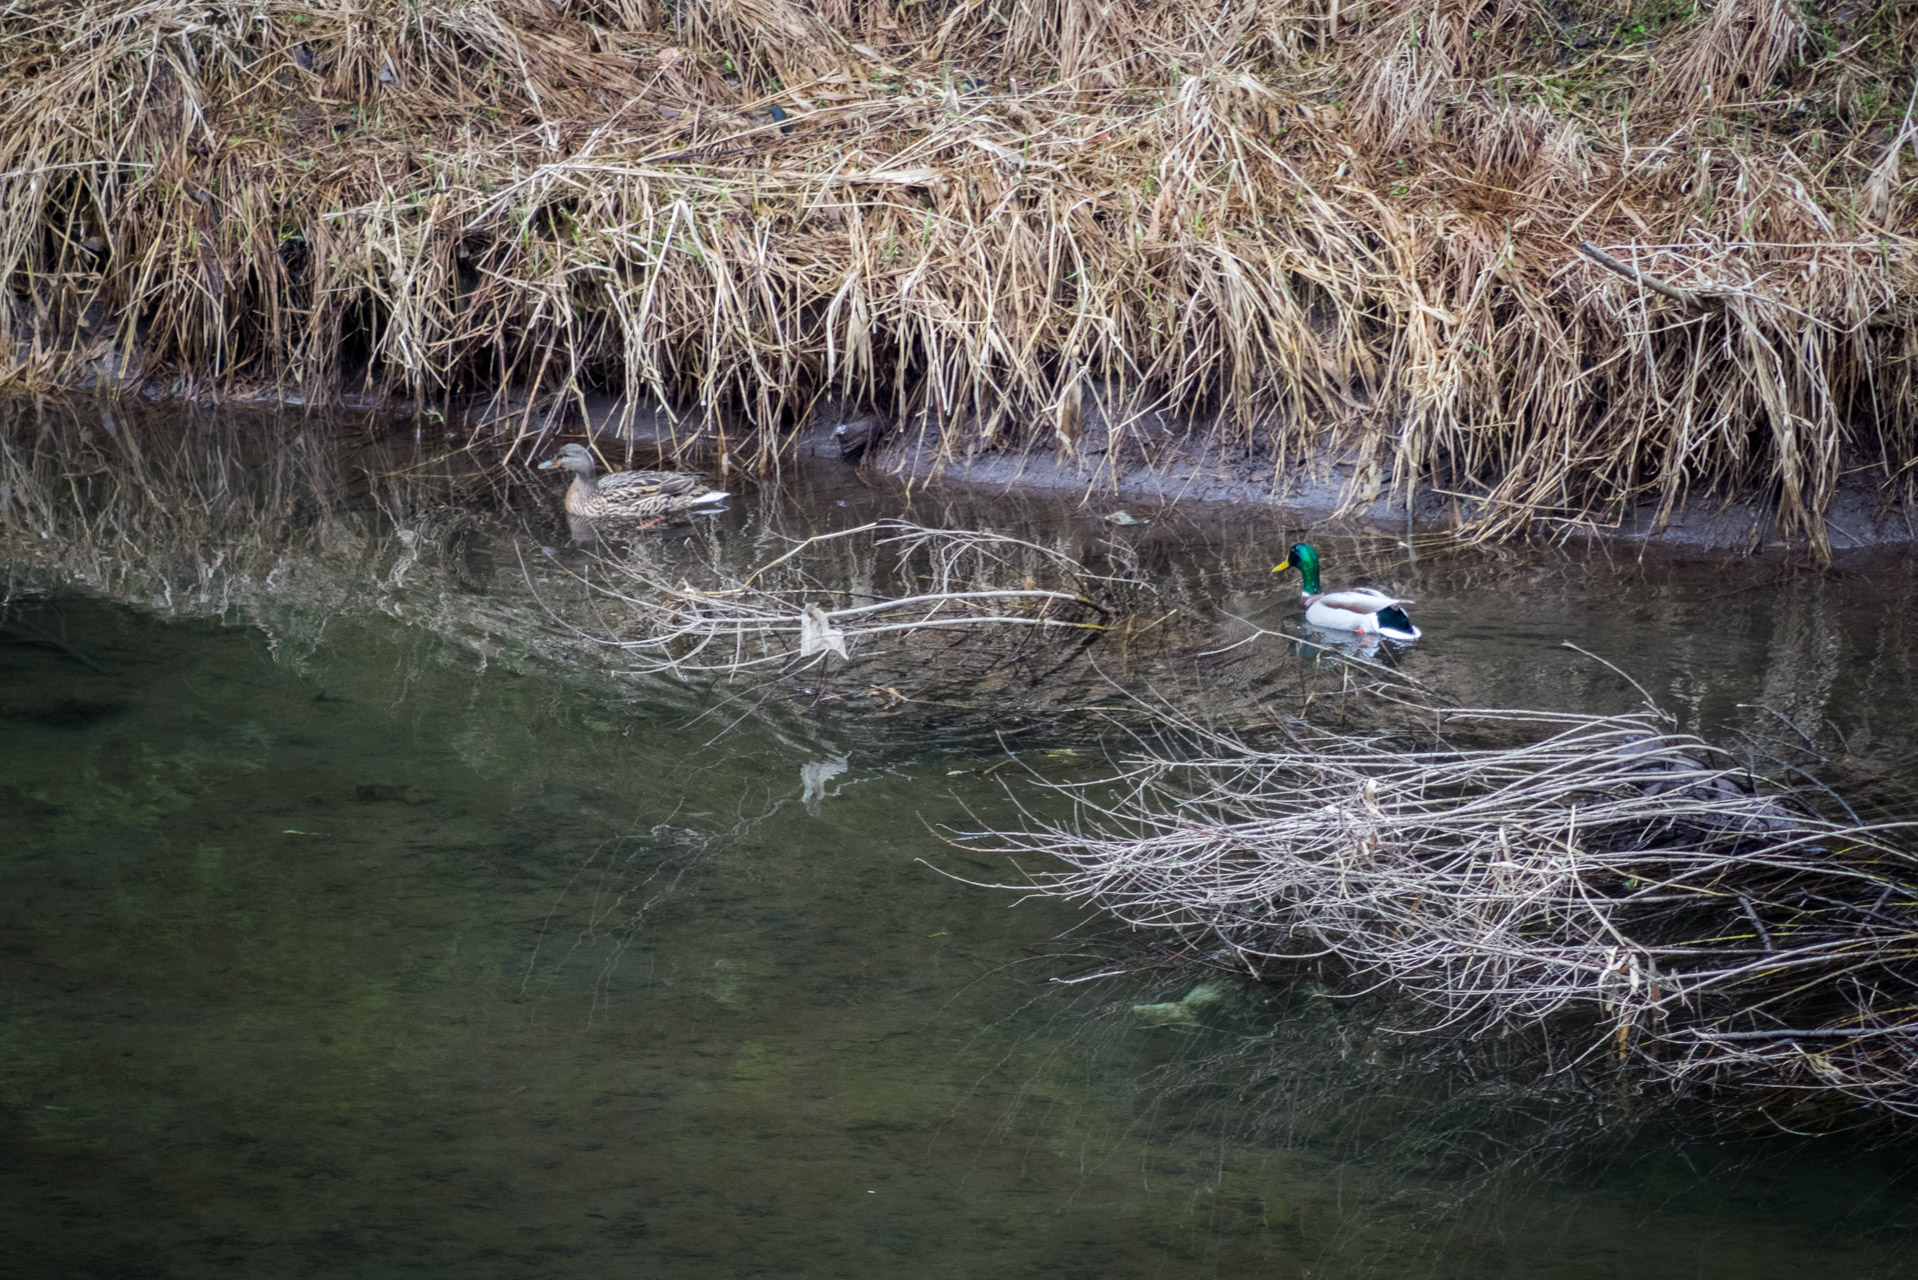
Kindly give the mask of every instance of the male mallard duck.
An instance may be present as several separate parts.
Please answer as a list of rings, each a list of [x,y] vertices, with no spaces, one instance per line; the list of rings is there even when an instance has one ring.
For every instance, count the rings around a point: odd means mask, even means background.
[[[570,515],[587,519],[627,518],[657,520],[673,513],[726,499],[727,492],[706,488],[700,475],[662,471],[624,471],[598,476],[592,455],[584,446],[575,443],[562,446],[557,456],[540,464],[540,469],[563,468],[573,473],[573,480],[565,495],[565,509]]]
[[[1303,579],[1301,601],[1309,624],[1327,630],[1351,631],[1363,636],[1380,636],[1404,642],[1416,641],[1421,634],[1401,606],[1407,602],[1370,588],[1357,588],[1327,593],[1321,590],[1319,561],[1317,551],[1309,544],[1296,544],[1272,572],[1276,573],[1297,565]]]

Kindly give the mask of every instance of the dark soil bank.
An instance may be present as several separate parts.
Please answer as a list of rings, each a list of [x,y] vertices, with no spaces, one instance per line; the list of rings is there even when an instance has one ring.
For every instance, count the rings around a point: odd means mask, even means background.
[[[853,469],[868,479],[974,488],[1011,495],[1056,495],[1120,524],[1150,518],[1158,506],[1268,508],[1277,527],[1335,524],[1392,533],[1456,531],[1468,537],[1480,536],[1500,509],[1484,496],[1419,483],[1409,504],[1350,450],[1328,443],[1322,460],[1278,464],[1268,456],[1219,445],[1216,431],[1160,426],[1142,448],[1136,431],[1116,449],[1103,425],[1089,423],[1070,454],[1048,441],[1012,448],[952,452],[935,427],[899,430],[879,415],[825,412],[795,434],[800,456]],[[1580,540],[1593,538],[1706,550],[1749,550],[1806,546],[1806,537],[1780,538],[1774,502],[1693,497],[1665,511],[1657,501],[1644,501],[1600,515],[1536,512],[1525,528],[1535,538]],[[1830,551],[1904,545],[1918,540],[1911,503],[1888,498],[1881,473],[1848,475],[1833,496],[1823,526]],[[621,415],[603,399],[589,398],[588,433],[611,442],[627,441],[697,459],[719,441],[658,414]]]

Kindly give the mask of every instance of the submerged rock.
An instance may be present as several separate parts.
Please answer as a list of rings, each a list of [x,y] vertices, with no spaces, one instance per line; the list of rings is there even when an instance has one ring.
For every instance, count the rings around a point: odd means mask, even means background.
[[[1150,1025],[1196,1025],[1199,1011],[1224,999],[1231,989],[1223,980],[1212,979],[1198,984],[1179,1001],[1133,1005],[1131,1013]]]

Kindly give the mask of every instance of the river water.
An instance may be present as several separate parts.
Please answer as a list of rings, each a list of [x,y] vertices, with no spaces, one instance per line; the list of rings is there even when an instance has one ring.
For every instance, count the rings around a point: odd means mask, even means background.
[[[1253,628],[1295,629],[1296,606],[1267,570],[1299,531],[1243,511],[1132,512],[1150,523],[1112,524],[1113,503],[919,491],[822,465],[740,495],[724,513],[614,551],[573,545],[556,514],[558,486],[517,462],[485,467],[436,429],[392,436],[294,417],[14,406],[0,439],[0,876],[1,1213],[9,1273],[25,1276],[476,1276],[1695,1277],[1913,1276],[1914,1183],[1900,1142],[1709,1127],[1513,1055],[1498,1064],[1449,1044],[1384,1044],[1323,988],[1233,985],[1190,1017],[1155,1019],[1134,1007],[1178,1001],[1206,978],[1074,909],[965,882],[1017,878],[949,837],[1048,803],[1016,777],[1096,775],[1101,731],[1081,708],[1106,679],[1251,722],[1292,698],[1318,656]],[[1327,564],[1406,589],[1427,640],[1395,656],[1400,671],[1472,703],[1617,711],[1637,700],[1622,676],[1561,642],[1616,662],[1682,721],[1707,736],[1809,734],[1859,804],[1908,809],[1914,755],[1912,561],[1890,553],[1822,569],[1781,552],[1711,557],[1543,547],[1491,552],[1316,530]],[[581,589],[615,554],[759,564],[798,536],[903,514],[1115,557],[1161,591],[1163,624],[1125,652],[1095,647],[1071,663],[889,673],[890,695],[851,682],[758,689],[637,674],[605,638],[615,604]]]

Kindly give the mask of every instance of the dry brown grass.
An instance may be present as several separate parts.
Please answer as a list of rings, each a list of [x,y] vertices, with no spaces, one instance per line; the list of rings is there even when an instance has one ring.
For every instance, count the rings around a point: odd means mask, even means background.
[[[827,394],[936,422],[950,448],[1077,444],[1089,418],[1104,414],[1123,454],[1142,415],[1163,412],[1211,423],[1221,445],[1282,465],[1339,451],[1359,460],[1352,500],[1429,483],[1480,499],[1465,514],[1486,535],[1698,493],[1775,495],[1779,531],[1823,544],[1822,516],[1848,467],[1899,491],[1918,471],[1918,256],[1913,250],[1918,138],[1908,108],[1918,12],[1870,5],[1814,28],[1784,0],[1725,0],[1699,16],[1625,24],[1601,14],[1573,29],[1527,0],[1216,5],[1036,0],[1008,5],[700,0],[361,5],[264,0],[118,5],[53,0],[0,15],[0,243],[11,384],[143,379],[188,393],[270,388],[320,400],[360,386],[420,399],[499,391],[550,407],[591,386],[770,428],[791,424]],[[1607,271],[1575,252],[1581,238],[1695,298],[1690,307]]]

